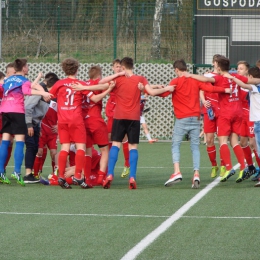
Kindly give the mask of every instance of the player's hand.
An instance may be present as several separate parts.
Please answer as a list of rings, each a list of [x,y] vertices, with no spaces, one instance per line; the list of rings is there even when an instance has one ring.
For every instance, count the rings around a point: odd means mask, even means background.
[[[175,88],[175,85],[169,85],[165,87],[165,91],[173,92]]]
[[[146,88],[144,86],[143,83],[139,82],[138,85],[138,89],[142,91]]]
[[[56,125],[52,125],[52,128],[51,129],[53,133],[58,133],[58,126]]]
[[[53,95],[52,94],[48,92],[44,92],[42,95],[44,100],[47,102],[51,100],[49,99],[51,99]]]
[[[34,131],[33,127],[29,127],[28,130],[28,136],[32,137],[34,135]]]
[[[39,79],[44,77],[43,73],[41,72],[39,72],[37,78],[39,78]]]
[[[71,85],[71,87],[72,89],[76,91],[78,91],[85,90],[86,86],[84,86],[78,82],[74,83]]]
[[[110,81],[109,86],[108,86],[111,91],[115,86],[115,81]]]
[[[224,73],[223,76],[229,79],[233,79],[234,77],[228,73]]]
[[[232,93],[232,89],[228,88],[225,88],[225,93],[230,93],[228,94]]]
[[[211,102],[209,100],[205,100],[205,102],[203,104],[205,108],[207,108],[211,107]]]

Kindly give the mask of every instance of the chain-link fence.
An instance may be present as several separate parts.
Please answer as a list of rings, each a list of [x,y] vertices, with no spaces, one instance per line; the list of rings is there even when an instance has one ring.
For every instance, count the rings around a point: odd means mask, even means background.
[[[10,61],[17,57],[26,57],[32,62],[60,62],[63,58],[72,57],[77,58],[81,63],[92,62],[110,62],[115,58],[130,56],[134,58],[136,62],[153,62],[166,63],[181,57],[188,62],[192,62],[192,0],[183,1],[181,6],[177,0],[171,1],[162,0],[158,1],[126,0],[44,0],[4,0],[2,4],[2,61]]]

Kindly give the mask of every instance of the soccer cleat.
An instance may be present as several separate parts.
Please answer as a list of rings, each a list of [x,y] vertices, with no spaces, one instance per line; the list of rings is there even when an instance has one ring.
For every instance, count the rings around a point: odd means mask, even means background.
[[[25,183],[23,178],[20,173],[13,172],[11,175],[11,177],[15,179],[17,183],[23,186],[25,186]]]
[[[97,183],[98,185],[102,185],[104,180],[105,174],[98,174]]]
[[[195,173],[192,180],[192,188],[194,189],[198,189],[200,185],[200,178],[198,173]]]
[[[121,178],[125,178],[129,175],[130,171],[130,167],[125,166],[122,173],[121,174]]]
[[[35,176],[31,173],[29,174],[24,176],[24,183],[31,184],[35,183],[39,183],[40,181],[40,179],[35,178]]]
[[[46,185],[50,185],[50,181],[49,180],[44,178],[44,177],[41,176],[39,180],[41,184]]]
[[[231,171],[226,171],[224,176],[222,177],[220,181],[223,182],[227,181],[229,178],[235,174],[235,170],[233,169],[229,170]]]
[[[93,188],[93,187],[92,185],[88,185],[85,181],[85,179],[83,178],[79,180],[80,179],[77,179],[73,176],[72,178],[73,184],[78,185],[82,188],[85,189]]]
[[[148,141],[150,142],[148,143],[152,144],[158,141],[159,140],[155,138]]]
[[[260,181],[258,182],[253,186],[256,187],[260,187]]]
[[[247,174],[248,170],[246,167],[244,170],[240,170],[238,178],[236,179],[236,183],[239,183],[246,179]]]
[[[0,173],[0,182],[6,184],[10,184],[11,183],[9,179],[7,178],[5,173]]]
[[[248,165],[248,170],[246,174],[245,179],[249,179],[251,176],[256,174],[257,170],[254,165],[250,165],[249,167]]]
[[[129,189],[137,189],[137,185],[135,180],[134,177],[131,177],[129,180]]]
[[[251,180],[254,181],[258,181],[258,180],[260,176],[260,169],[258,168],[256,168],[256,173],[252,176]]]
[[[103,188],[105,189],[109,189],[111,184],[113,180],[113,175],[111,174],[109,174],[106,178],[103,183]]]
[[[219,168],[217,167],[219,166],[212,166],[211,177],[212,178],[213,178],[217,177],[217,173]]]
[[[171,175],[169,180],[165,182],[164,186],[168,187],[172,185],[181,181],[182,181],[182,175],[179,171],[178,173],[175,173]]]
[[[226,167],[225,166],[221,166],[220,169],[220,177],[223,177],[225,175],[226,171]]]
[[[64,189],[71,189],[71,186],[67,183],[65,179],[61,178],[59,178],[58,181],[59,186],[60,186]]]

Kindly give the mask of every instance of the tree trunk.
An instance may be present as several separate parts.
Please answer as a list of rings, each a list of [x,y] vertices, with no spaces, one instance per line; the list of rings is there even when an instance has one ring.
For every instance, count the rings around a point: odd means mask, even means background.
[[[133,13],[131,5],[132,0],[120,0],[118,4],[118,18],[119,32],[121,37],[125,39],[128,39],[130,35],[131,23],[131,18]]]
[[[161,57],[160,45],[161,43],[161,27],[162,15],[163,7],[165,3],[165,0],[156,0],[155,6],[155,10],[153,24],[153,33],[151,55],[153,59],[160,59]]]

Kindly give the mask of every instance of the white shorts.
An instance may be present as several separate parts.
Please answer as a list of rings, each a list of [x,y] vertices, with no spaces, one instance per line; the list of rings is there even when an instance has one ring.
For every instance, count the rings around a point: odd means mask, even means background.
[[[140,123],[143,124],[145,123],[145,117],[144,116],[140,116]]]

